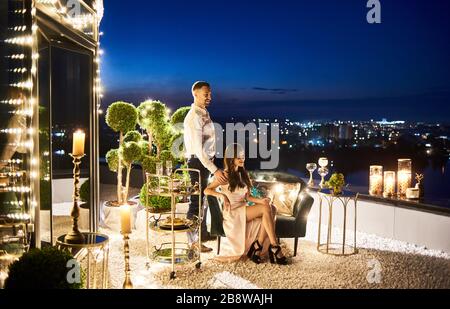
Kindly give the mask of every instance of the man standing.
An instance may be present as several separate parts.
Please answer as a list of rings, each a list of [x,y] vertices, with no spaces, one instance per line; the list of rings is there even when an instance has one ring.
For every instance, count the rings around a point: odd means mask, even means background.
[[[202,191],[207,187],[208,179],[211,174],[221,181],[225,181],[226,177],[221,169],[217,168],[214,162],[216,151],[216,142],[214,125],[207,110],[211,102],[211,87],[207,82],[199,81],[192,86],[192,94],[194,98],[194,102],[184,121],[184,144],[189,168],[200,170],[201,183]],[[202,232],[201,239],[205,241],[211,238],[207,231],[206,220],[207,208],[203,206],[203,200],[204,194],[201,193],[200,202],[198,196],[191,196],[187,217],[191,219],[199,214],[199,208],[202,204],[203,221],[201,222]],[[193,232],[189,232],[188,236],[191,246],[198,246],[198,233]],[[198,181],[198,173],[190,173],[191,181],[193,185]],[[202,245],[201,252],[210,252],[212,249]],[[217,202],[214,197],[208,196],[208,204]]]

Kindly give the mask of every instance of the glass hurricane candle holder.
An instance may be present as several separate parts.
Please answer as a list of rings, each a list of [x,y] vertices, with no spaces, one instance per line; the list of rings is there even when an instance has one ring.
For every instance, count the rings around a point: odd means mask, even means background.
[[[172,161],[170,160],[168,160],[165,162],[166,166],[166,175],[169,176],[172,174],[172,168],[173,170]]]
[[[405,197],[407,189],[411,187],[412,177],[412,163],[411,159],[399,159],[398,161],[397,188],[397,192],[400,197]]]
[[[378,165],[372,165],[374,166],[370,166],[369,187],[369,194],[372,195],[381,195],[383,192],[383,167]]]
[[[156,175],[161,176],[163,175],[163,166],[162,162],[158,162],[154,165],[156,165]]]
[[[322,167],[318,169],[318,172],[321,177],[322,177],[321,180],[320,185],[319,183],[320,188],[324,188],[325,184],[325,176],[327,176],[329,172],[327,167]]]
[[[315,163],[308,163],[306,166],[306,168],[309,172],[310,174],[310,178],[308,184],[309,187],[314,186],[313,173],[317,168],[317,164]]]
[[[383,196],[386,197],[393,197],[395,194],[396,173],[395,171],[387,171],[385,172],[384,173],[384,189]]]
[[[329,162],[327,158],[325,157],[321,157],[323,158],[319,158],[318,162],[319,166],[323,168],[327,167]]]

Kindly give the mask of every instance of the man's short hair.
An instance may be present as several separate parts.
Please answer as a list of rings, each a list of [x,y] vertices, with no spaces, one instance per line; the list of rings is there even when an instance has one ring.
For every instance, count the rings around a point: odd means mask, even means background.
[[[196,90],[200,89],[204,87],[209,87],[207,88],[211,89],[211,87],[209,83],[205,81],[198,81],[194,83],[192,87],[192,92],[194,92]]]

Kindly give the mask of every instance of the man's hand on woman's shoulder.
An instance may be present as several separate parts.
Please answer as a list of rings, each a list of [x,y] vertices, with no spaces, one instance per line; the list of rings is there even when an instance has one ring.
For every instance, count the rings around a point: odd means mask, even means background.
[[[228,182],[228,179],[226,174],[220,169],[218,169],[214,174],[215,179],[218,181],[220,182],[218,183],[224,184]]]

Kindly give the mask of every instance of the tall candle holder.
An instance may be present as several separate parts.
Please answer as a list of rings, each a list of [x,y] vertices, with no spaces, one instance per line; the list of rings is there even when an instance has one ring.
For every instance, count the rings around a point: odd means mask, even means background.
[[[306,169],[309,171],[310,177],[307,185],[310,187],[314,186],[313,173],[317,168],[317,164],[315,163],[309,163],[306,165]]]
[[[395,194],[396,173],[395,171],[394,171],[385,171],[384,174],[384,189],[383,196],[386,197],[393,197]]]
[[[325,186],[325,176],[327,176],[329,172],[328,168],[324,167],[320,167],[318,170],[318,172],[321,177],[321,183],[320,181],[319,186],[322,190]]]
[[[397,178],[398,178],[397,182],[398,188],[397,190],[399,197],[406,197],[406,193],[407,189],[411,187],[412,177],[412,163],[411,159],[399,159],[398,162],[398,171]]]
[[[123,288],[126,289],[133,289],[133,285],[131,279],[131,270],[129,262],[130,257],[129,256],[130,251],[129,248],[129,234],[127,233],[121,233],[123,234],[124,246],[124,252],[125,266],[124,271],[125,269],[125,279],[123,284]]]
[[[373,196],[380,195],[383,193],[383,167],[378,165],[373,165],[371,166],[370,166],[369,187],[369,194]]]
[[[72,225],[72,231],[65,236],[64,241],[69,244],[83,244],[85,240],[83,234],[79,231],[78,224],[78,220],[80,213],[79,205],[78,204],[80,196],[79,190],[80,174],[80,168],[81,160],[85,155],[83,154],[77,155],[69,154],[73,159],[74,168],[73,171],[74,184],[73,199],[73,207],[71,211]]]

